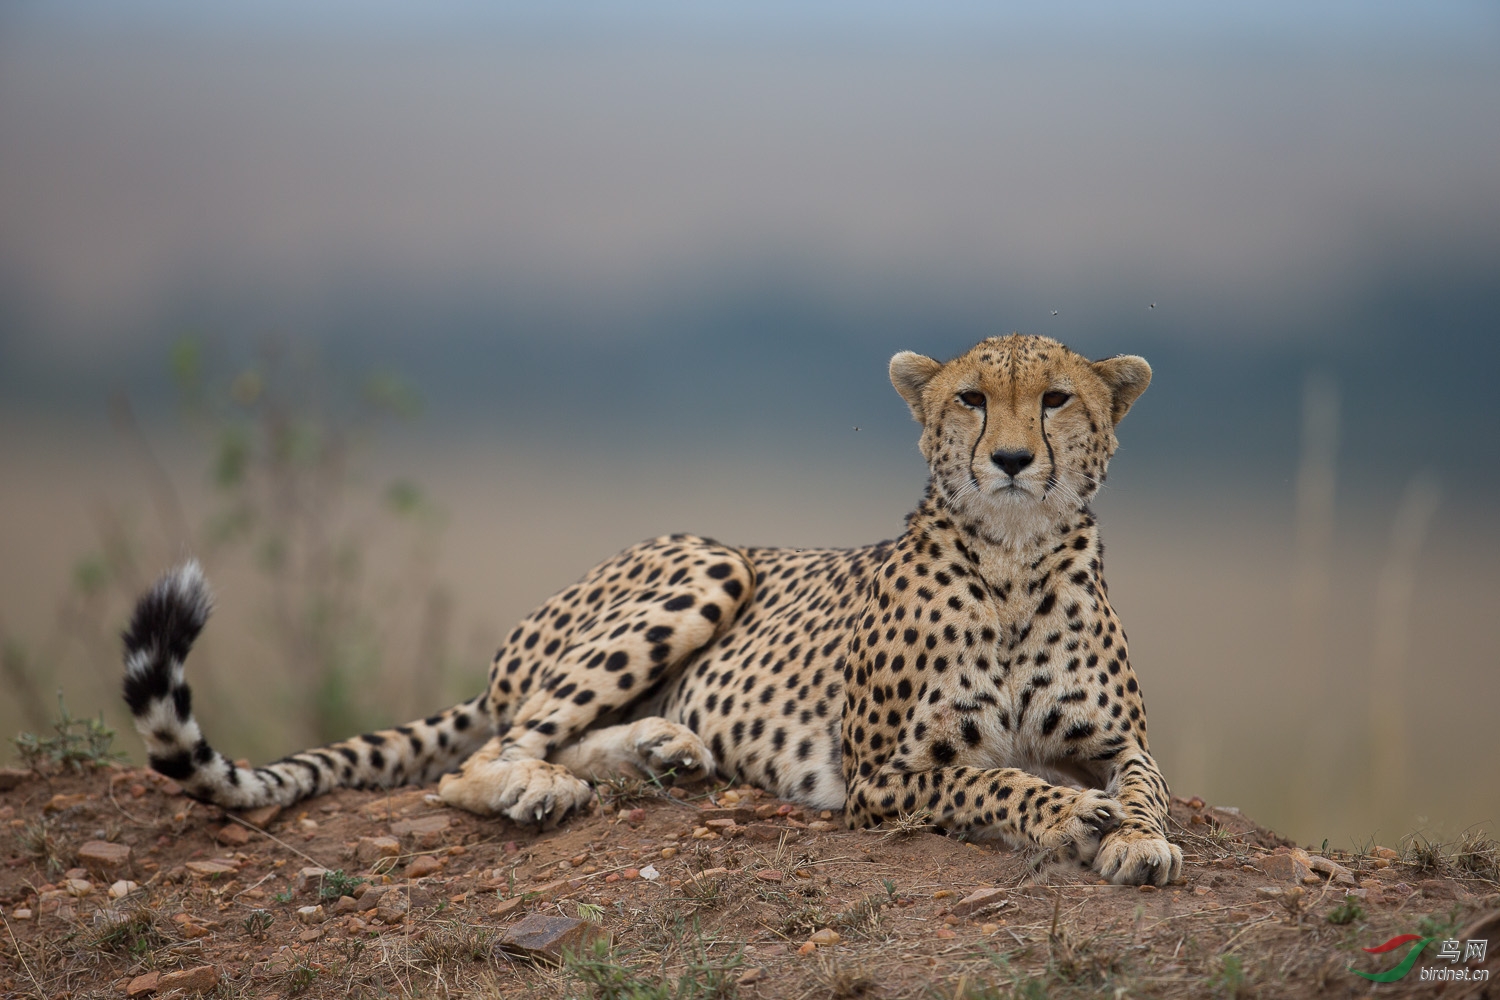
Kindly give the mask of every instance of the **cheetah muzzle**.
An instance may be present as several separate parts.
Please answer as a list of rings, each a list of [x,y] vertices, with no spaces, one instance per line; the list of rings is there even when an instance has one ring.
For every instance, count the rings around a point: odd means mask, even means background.
[[[1092,362],[1045,337],[990,338],[947,363],[904,351],[891,359],[890,379],[921,427],[920,447],[930,469],[926,490],[899,539],[851,549],[738,548],[683,534],[652,539],[614,556],[529,614],[500,645],[482,694],[420,721],[294,754],[264,767],[238,767],[208,745],[194,718],[183,664],[210,611],[210,590],[194,562],[165,575],[139,602],[125,636],[125,695],[154,767],[200,799],[231,809],[292,802],[333,789],[441,781],[438,794],[454,807],[546,828],[591,805],[591,779],[617,774],[690,777],[718,773],[819,809],[842,809],[850,826],[870,826],[922,812],[941,830],[1056,851],[1116,882],[1164,884],[1179,877],[1183,856],[1166,838],[1168,788],[1148,748],[1143,700],[1103,578],[1102,547],[1091,506],[1117,445],[1115,428],[1151,380],[1147,362],[1130,355]],[[1069,777],[1055,784],[1033,772]]]

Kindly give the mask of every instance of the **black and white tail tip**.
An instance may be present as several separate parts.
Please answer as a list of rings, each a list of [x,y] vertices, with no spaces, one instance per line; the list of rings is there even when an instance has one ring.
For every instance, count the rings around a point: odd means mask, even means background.
[[[125,670],[124,697],[145,740],[151,765],[155,770],[172,777],[185,777],[194,771],[193,752],[206,747],[192,714],[191,693],[184,676],[184,661],[212,611],[212,595],[197,561],[190,561],[163,576],[138,603],[123,637]]]

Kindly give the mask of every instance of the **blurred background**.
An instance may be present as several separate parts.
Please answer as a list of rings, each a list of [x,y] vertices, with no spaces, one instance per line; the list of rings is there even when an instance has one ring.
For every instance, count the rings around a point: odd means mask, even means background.
[[[423,714],[474,691],[511,622],[619,547],[663,531],[688,530],[743,544],[852,545],[894,536],[924,486],[916,429],[885,377],[886,359],[901,348],[946,358],[997,332],[1047,333],[1092,356],[1141,353],[1156,379],[1119,431],[1123,443],[1100,501],[1112,589],[1149,702],[1153,745],[1176,792],[1239,808],[1305,843],[1391,843],[1416,830],[1447,838],[1500,818],[1500,582],[1495,490],[1500,483],[1500,12],[1489,2],[1056,4],[1024,10],[979,3],[292,4],[14,2],[0,16],[0,732],[47,726],[60,688],[74,714],[104,713],[141,758],[118,699],[117,635],[135,590],[190,551],[206,560],[221,606],[191,667],[206,732],[229,755],[266,759],[365,726]]]

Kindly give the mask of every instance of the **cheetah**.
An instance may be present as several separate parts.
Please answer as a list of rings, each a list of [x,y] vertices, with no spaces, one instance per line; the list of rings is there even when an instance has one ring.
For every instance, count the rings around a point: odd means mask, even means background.
[[[924,494],[898,539],[852,549],[740,548],[685,534],[646,540],[607,560],[524,618],[499,647],[482,694],[425,719],[290,755],[265,767],[240,767],[210,747],[194,719],[183,662],[211,612],[210,590],[195,562],[168,573],[139,601],[124,636],[125,696],[154,768],[195,797],[233,810],[294,801],[338,788],[432,783],[449,806],[547,828],[591,804],[594,778],[617,774],[731,777],[816,809],[839,810],[854,828],[922,814],[940,831],[1055,851],[1116,883],[1163,885],[1179,877],[1183,855],[1167,838],[1168,787],[1149,749],[1143,699],[1103,577],[1103,549],[1091,504],[1117,445],[1115,428],[1150,382],[1150,365],[1135,355],[1092,361],[1045,337],[1014,334],[985,340],[947,363],[906,351],[890,360],[889,378],[921,428],[920,447],[931,472]]]

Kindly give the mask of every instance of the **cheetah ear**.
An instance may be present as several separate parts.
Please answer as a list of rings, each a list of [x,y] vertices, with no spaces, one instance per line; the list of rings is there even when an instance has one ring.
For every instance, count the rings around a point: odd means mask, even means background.
[[[1122,355],[1092,363],[1091,367],[1111,391],[1112,401],[1112,420],[1116,425],[1125,416],[1133,403],[1146,389],[1151,381],[1152,371],[1148,363],[1140,356]]]
[[[927,385],[942,367],[941,363],[931,358],[908,351],[902,351],[892,357],[889,367],[889,374],[892,384],[908,405],[915,420],[920,423],[925,423],[922,395]]]

